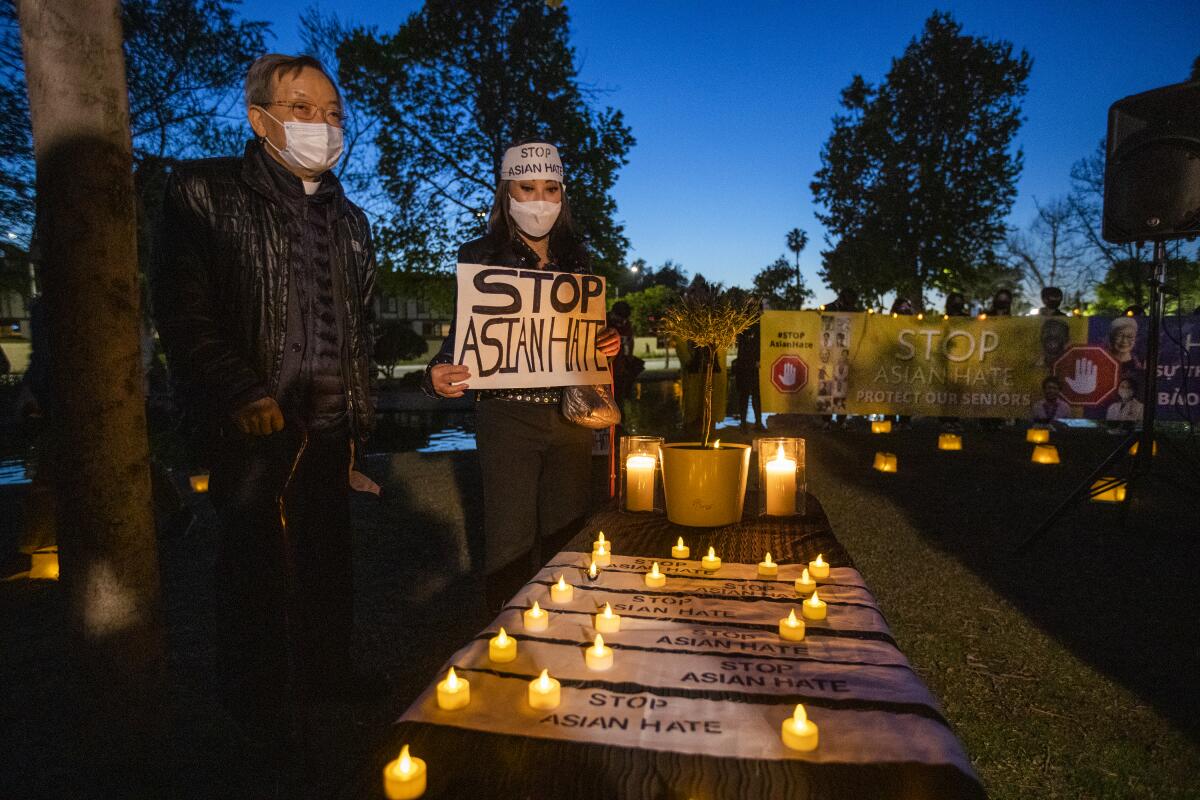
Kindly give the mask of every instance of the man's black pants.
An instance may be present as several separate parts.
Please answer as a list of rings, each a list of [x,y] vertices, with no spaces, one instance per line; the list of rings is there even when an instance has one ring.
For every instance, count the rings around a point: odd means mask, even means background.
[[[348,476],[351,443],[346,428],[310,433],[301,454],[302,434],[293,426],[269,436],[228,435],[212,469],[209,492],[223,524],[215,574],[219,671],[226,704],[240,717],[279,717],[289,702],[335,683],[349,671],[353,623],[352,558]]]

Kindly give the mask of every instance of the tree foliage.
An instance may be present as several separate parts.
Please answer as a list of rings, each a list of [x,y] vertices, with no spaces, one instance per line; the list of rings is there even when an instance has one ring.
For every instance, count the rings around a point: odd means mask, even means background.
[[[753,291],[768,303],[773,310],[800,310],[806,301],[812,298],[813,292],[805,286],[802,278],[798,273],[798,268],[792,266],[782,254],[775,261],[758,272],[753,279]]]
[[[678,290],[664,285],[653,285],[641,290],[622,295],[620,299],[630,306],[630,319],[635,335],[642,336],[658,335],[659,325],[665,310],[678,296]]]
[[[1096,301],[1092,310],[1102,314],[1119,314],[1133,304],[1149,308],[1150,281],[1153,265],[1144,260],[1131,258],[1116,261],[1109,267],[1104,276],[1095,286]],[[1187,314],[1200,306],[1200,261],[1177,257],[1168,259],[1167,270],[1166,310],[1168,314],[1173,313]]]
[[[429,0],[391,36],[359,29],[345,39],[338,49],[341,82],[352,103],[374,109],[381,121],[375,136],[379,172],[390,203],[386,216],[377,227],[383,265],[399,271],[436,272],[452,268],[457,245],[482,233],[505,145],[529,137],[546,138],[559,146],[566,172],[566,186],[573,213],[598,271],[613,277],[621,267],[626,244],[610,190],[634,140],[619,110],[595,108],[577,78],[574,50],[568,43],[568,11],[553,9],[540,0]]]
[[[947,291],[976,281],[995,261],[994,252],[1005,236],[1005,221],[1014,199],[1023,156],[1011,146],[1021,123],[1021,102],[1032,63],[1026,52],[1015,53],[1011,43],[968,36],[950,14],[935,12],[927,19],[923,31],[892,64],[883,82],[875,86],[856,74],[840,97],[844,112],[834,116],[834,129],[821,152],[822,165],[811,186],[816,201],[826,210],[818,216],[829,231],[821,276],[833,289],[854,288],[867,300],[895,290],[921,304],[926,290]]]
[[[388,378],[393,377],[395,366],[402,361],[416,359],[426,354],[428,345],[424,338],[414,331],[410,323],[394,322],[383,325],[373,353],[374,361],[381,367]]]

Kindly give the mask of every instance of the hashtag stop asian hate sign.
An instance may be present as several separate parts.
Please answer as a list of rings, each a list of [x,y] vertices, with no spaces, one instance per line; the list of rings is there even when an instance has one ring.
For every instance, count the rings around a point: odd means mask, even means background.
[[[601,276],[467,264],[457,265],[456,335],[454,345],[454,362],[468,367],[472,376],[468,382],[472,389],[491,389],[602,384],[612,381],[607,359],[595,349],[598,334],[605,326],[605,281]]]

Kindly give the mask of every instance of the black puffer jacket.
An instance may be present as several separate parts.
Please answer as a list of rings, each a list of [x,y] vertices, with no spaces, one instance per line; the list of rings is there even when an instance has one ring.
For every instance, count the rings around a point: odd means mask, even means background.
[[[457,263],[510,267],[522,269],[538,269],[539,257],[518,236],[509,237],[505,231],[498,230],[460,246]],[[566,231],[556,230],[551,233],[549,253],[550,261],[546,268],[555,271],[583,274],[590,272],[589,259],[586,251],[575,237]],[[422,387],[427,396],[439,398],[433,388],[431,373],[432,366],[453,363],[453,351],[456,334],[457,308],[457,289],[450,331],[438,352],[431,360],[426,369]]]
[[[286,343],[289,283],[293,242],[302,241],[302,226],[306,224],[306,197],[300,180],[273,169],[261,144],[251,141],[242,158],[205,159],[177,166],[167,185],[164,210],[151,276],[154,315],[180,400],[203,422],[226,423],[234,410],[264,396],[277,396]],[[335,178],[327,172],[322,183],[335,183],[331,268],[344,309],[343,366],[351,430],[361,440],[373,429],[374,414],[369,395],[370,356],[373,344],[372,309],[376,267],[368,222],[363,212],[346,198]]]

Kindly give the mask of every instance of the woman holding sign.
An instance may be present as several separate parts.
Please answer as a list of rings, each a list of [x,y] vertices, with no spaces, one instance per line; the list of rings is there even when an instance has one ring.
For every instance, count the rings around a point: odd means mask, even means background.
[[[483,477],[486,585],[489,608],[498,609],[574,532],[590,503],[592,431],[569,422],[560,411],[561,387],[482,390],[476,392],[476,437]],[[533,140],[506,149],[485,236],[462,245],[458,255],[458,263],[588,274],[588,259],[573,226],[563,182],[563,168],[555,145]],[[424,384],[427,394],[447,398],[461,397],[469,387],[472,371],[453,357],[457,331],[453,326],[441,349],[427,367]],[[620,340],[617,331],[605,327],[595,337],[595,350],[608,358],[619,352]]]

